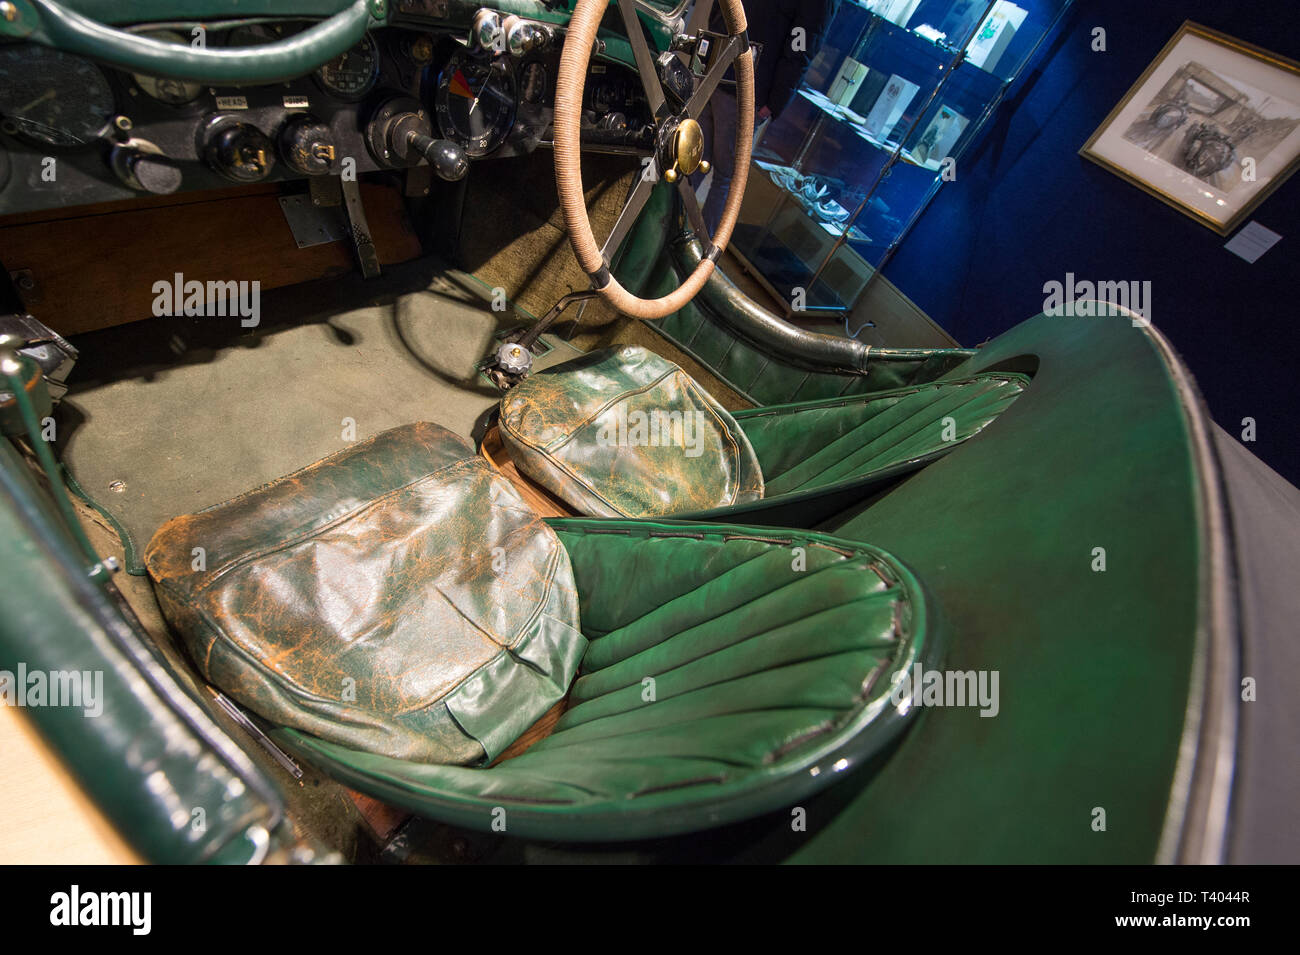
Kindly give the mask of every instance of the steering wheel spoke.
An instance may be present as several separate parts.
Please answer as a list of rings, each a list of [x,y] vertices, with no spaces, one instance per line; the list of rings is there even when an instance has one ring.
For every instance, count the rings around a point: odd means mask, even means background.
[[[706,252],[713,247],[712,241],[699,204],[694,188],[685,177],[678,180],[677,186],[690,226],[705,247]]]
[[[604,262],[609,263],[647,203],[658,180],[649,175],[654,168],[653,162],[645,167],[600,251]]]
[[[659,116],[665,107],[666,103],[653,56],[647,43],[642,25],[631,0],[618,0],[618,5],[632,50],[640,78],[652,115]]]
[[[737,37],[731,36],[713,64],[702,79],[685,106],[685,113],[696,120],[717,88],[721,80],[737,58],[741,44]]]

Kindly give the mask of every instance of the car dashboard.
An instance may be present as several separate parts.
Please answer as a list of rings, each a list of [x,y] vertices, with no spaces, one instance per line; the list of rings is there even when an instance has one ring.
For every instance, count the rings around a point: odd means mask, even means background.
[[[0,45],[0,215],[255,183],[356,175],[384,170],[401,171],[417,186],[444,170],[414,151],[395,148],[391,130],[404,120],[441,143],[455,144],[458,163],[475,163],[525,154],[549,145],[563,27],[479,9],[470,24],[439,22],[439,0],[400,0],[385,26],[373,28],[351,49],[305,75],[271,84],[218,86],[129,72],[46,46],[22,42]],[[587,74],[583,104],[583,146],[590,151],[648,154],[653,144],[652,117],[635,71],[597,52]],[[141,24],[127,29],[165,42],[235,49],[280,42],[311,26],[311,20],[247,19],[226,22]]]

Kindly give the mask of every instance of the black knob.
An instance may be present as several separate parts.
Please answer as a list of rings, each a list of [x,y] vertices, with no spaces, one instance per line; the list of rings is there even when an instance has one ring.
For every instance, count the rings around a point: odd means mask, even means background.
[[[336,152],[333,134],[330,127],[312,115],[303,113],[292,116],[283,126],[278,137],[283,160],[295,171],[308,176],[329,174],[332,170]]]
[[[274,147],[269,138],[257,128],[244,123],[232,121],[213,127],[203,157],[213,169],[232,181],[243,183],[259,181],[267,177],[275,163]]]
[[[121,180],[131,188],[154,194],[164,195],[177,191],[182,184],[182,171],[173,161],[158,153],[144,150],[132,144],[114,146],[110,158],[110,164]]]
[[[438,175],[445,180],[452,181],[460,180],[467,174],[469,167],[468,157],[462,147],[449,140],[435,140],[428,136],[417,132],[410,132],[408,137],[411,148],[423,156]]]
[[[181,171],[178,167],[158,158],[145,155],[140,155],[135,157],[128,163],[134,177],[144,191],[155,194],[170,194],[179,189],[182,179]]]

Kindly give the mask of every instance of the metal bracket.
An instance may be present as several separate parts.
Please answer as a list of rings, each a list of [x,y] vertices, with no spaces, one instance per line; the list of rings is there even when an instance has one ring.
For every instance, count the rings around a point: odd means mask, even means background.
[[[341,204],[323,205],[314,203],[311,196],[304,194],[282,196],[279,201],[284,215],[299,249],[341,240],[349,234],[348,223]]]
[[[354,179],[343,179],[342,184],[344,205],[350,225],[353,242],[362,275],[366,278],[377,277],[381,271],[376,248],[372,239],[365,215],[358,181]]]
[[[342,205],[343,200],[340,175],[319,175],[308,178],[311,202],[314,206],[329,207],[337,207]]]

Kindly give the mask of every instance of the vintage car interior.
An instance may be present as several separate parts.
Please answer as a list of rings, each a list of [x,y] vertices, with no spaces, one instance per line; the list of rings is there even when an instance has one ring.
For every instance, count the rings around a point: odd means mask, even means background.
[[[1296,594],[1243,568],[1298,557],[1296,539],[1245,533],[1294,519],[1292,491],[1210,424],[1190,376],[1157,328],[1104,305],[1088,321],[1036,316],[977,348],[880,346],[780,314],[726,250],[741,211],[755,123],[751,0],[273,0],[5,1],[0,10],[0,427],[0,671],[98,674],[102,713],[49,705],[5,713],[5,749],[33,762],[24,827],[77,860],[176,862],[1208,862],[1265,860],[1284,850],[1275,839],[1275,757],[1287,702],[1240,713],[1241,675],[1295,660],[1275,639]],[[735,173],[717,231],[706,228],[695,183],[711,167],[700,118],[723,82],[736,96]],[[933,671],[999,675],[997,712],[928,706],[922,678]],[[1231,503],[1246,493],[1276,501],[1273,513]],[[1107,807],[1111,839],[1088,825],[1096,806]]]

